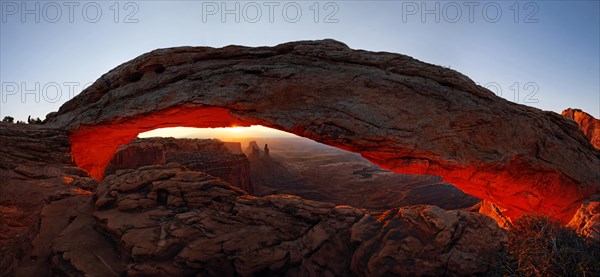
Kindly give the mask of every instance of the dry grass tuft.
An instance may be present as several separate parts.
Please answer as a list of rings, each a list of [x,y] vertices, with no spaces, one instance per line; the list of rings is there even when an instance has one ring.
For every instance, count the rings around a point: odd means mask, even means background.
[[[504,276],[600,276],[600,245],[581,237],[573,230],[547,216],[533,215],[524,215],[517,219],[508,230],[508,250],[503,260]]]

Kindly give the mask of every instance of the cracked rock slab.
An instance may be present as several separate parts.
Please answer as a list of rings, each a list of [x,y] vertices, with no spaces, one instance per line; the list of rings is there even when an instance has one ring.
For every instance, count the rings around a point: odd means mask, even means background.
[[[350,275],[371,276],[406,275],[420,276],[445,274],[450,276],[482,274],[493,270],[498,251],[502,251],[505,238],[503,232],[491,218],[479,214],[460,211],[446,211],[433,206],[415,206],[391,210],[376,219],[365,210],[308,200],[288,195],[274,195],[255,197],[219,179],[201,172],[191,171],[176,163],[143,167],[135,171],[119,171],[101,182],[96,193],[97,199],[94,215],[97,229],[109,235],[128,264],[124,265],[127,276],[154,276],[168,274],[174,276],[259,276],[268,275],[291,276],[346,276]],[[126,210],[120,209],[120,203],[130,199],[147,200],[156,204]],[[157,201],[155,191],[164,188],[169,192],[168,200],[162,204]],[[140,185],[134,190],[120,191],[120,184],[130,182],[133,178]],[[115,200],[98,206],[98,201],[111,196]]]

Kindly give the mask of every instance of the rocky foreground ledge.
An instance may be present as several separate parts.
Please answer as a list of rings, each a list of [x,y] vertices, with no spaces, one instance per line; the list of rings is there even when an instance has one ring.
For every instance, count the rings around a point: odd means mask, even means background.
[[[113,266],[125,270],[129,276],[175,275],[230,276],[284,275],[295,276],[346,276],[350,275],[371,276],[400,275],[469,275],[485,273],[493,268],[497,252],[503,249],[503,233],[492,219],[483,215],[461,211],[446,211],[433,206],[416,206],[390,210],[377,219],[364,210],[302,199],[291,195],[275,195],[263,197],[253,197],[221,180],[201,172],[190,171],[174,163],[165,165],[144,167],[136,171],[123,171],[108,177],[100,183],[97,191],[93,224],[109,236],[123,256],[128,257],[129,262]],[[63,252],[58,257],[60,262],[85,268],[77,261],[86,257]]]
[[[66,132],[41,126],[0,123],[0,142],[4,146],[0,158],[2,229],[0,241],[0,276],[48,276],[52,275],[77,276],[117,276],[124,274],[131,276],[183,276],[196,274],[218,276],[228,275],[253,276],[267,274],[302,276],[315,275],[336,276],[352,274],[378,276],[389,274],[420,275],[461,275],[481,274],[493,270],[497,252],[503,249],[504,234],[493,219],[481,214],[461,211],[446,211],[433,206],[414,206],[391,210],[377,218],[360,209],[307,200],[288,195],[255,197],[221,179],[174,164],[144,167],[138,170],[120,170],[99,183],[74,165],[69,155],[69,145]]]

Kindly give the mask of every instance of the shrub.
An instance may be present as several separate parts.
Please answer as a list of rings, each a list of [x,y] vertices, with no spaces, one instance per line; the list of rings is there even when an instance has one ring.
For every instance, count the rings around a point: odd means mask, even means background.
[[[14,123],[14,118],[10,116],[5,116],[2,121],[4,122],[13,123]]]
[[[508,230],[508,248],[505,259],[505,275],[512,276],[600,276],[600,246],[578,235],[574,230],[547,216],[531,215],[524,215],[517,219]]]
[[[42,124],[43,122],[39,117],[35,119],[30,116],[28,118],[28,124]]]

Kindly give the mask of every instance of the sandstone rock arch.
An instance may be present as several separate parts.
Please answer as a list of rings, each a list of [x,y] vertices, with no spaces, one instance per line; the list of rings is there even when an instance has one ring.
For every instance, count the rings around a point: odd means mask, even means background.
[[[98,179],[120,143],[127,143],[141,132],[163,127],[179,126],[192,127],[217,127],[261,125],[282,130],[361,154],[374,163],[400,173],[433,174],[442,176],[465,192],[497,204],[507,216],[514,217],[526,212],[550,213],[567,223],[583,200],[600,190],[600,156],[576,125],[557,114],[509,102],[480,87],[467,77],[455,71],[426,63],[399,54],[353,50],[336,40],[289,42],[271,48],[231,46],[217,49],[204,47],[183,47],[155,50],[123,64],[105,74],[79,95],[62,106],[59,111],[48,116],[48,124],[68,130],[76,163]]]

